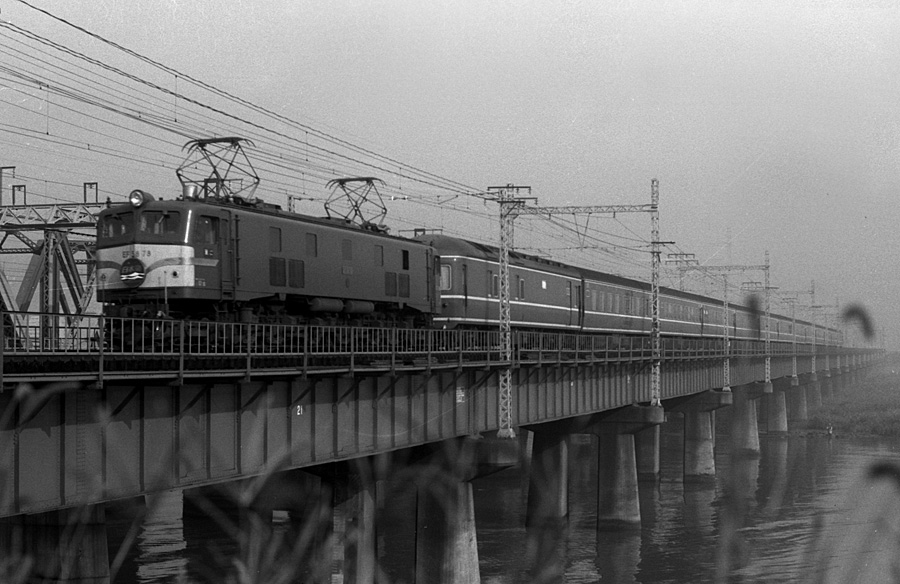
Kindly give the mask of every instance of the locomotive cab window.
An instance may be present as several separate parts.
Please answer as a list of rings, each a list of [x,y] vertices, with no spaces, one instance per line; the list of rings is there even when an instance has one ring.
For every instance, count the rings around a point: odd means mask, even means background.
[[[180,222],[180,213],[173,211],[145,211],[140,215],[139,224],[139,232],[152,235],[173,235],[178,233]]]
[[[402,269],[404,270],[408,270],[409,268],[409,251],[407,250],[401,250],[402,258]]]
[[[193,234],[192,238],[194,243],[212,245],[217,244],[219,237],[219,217],[199,216],[195,222]]]

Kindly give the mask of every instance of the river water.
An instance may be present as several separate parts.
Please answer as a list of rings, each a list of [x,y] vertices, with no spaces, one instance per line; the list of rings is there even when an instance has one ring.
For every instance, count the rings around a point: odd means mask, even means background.
[[[642,528],[624,532],[596,532],[596,450],[590,439],[580,437],[571,443],[570,513],[567,525],[562,528],[557,552],[565,571],[548,581],[583,583],[587,582],[652,583],[890,582],[891,559],[898,545],[900,499],[891,464],[900,465],[900,440],[814,435],[780,437],[761,435],[761,457],[732,457],[727,434],[717,435],[717,478],[705,485],[683,484],[680,421],[677,416],[664,425],[661,435],[661,470],[659,482],[641,485]],[[125,555],[115,582],[134,583],[174,582],[185,573],[190,581],[220,582],[236,572],[228,556],[238,554],[237,546],[213,521],[183,521],[180,495],[173,493],[162,496]],[[510,469],[473,481],[481,582],[488,584],[531,582],[536,578],[528,560],[529,540],[523,523],[528,480],[520,469]],[[414,543],[411,532],[416,510],[412,496],[392,502],[379,537],[382,582],[413,582]],[[128,522],[112,518],[110,526],[110,547],[115,552],[127,536]],[[872,466],[878,464],[890,480],[874,481],[866,477]],[[275,575],[246,581],[275,581]],[[728,428],[727,420],[720,416],[719,428]]]

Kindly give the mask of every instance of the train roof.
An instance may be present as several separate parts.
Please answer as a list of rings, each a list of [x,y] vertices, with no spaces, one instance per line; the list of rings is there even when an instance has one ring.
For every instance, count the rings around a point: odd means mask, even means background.
[[[418,235],[416,239],[433,246],[438,254],[443,256],[456,254],[491,261],[499,261],[499,248],[481,243],[439,234]],[[539,266],[552,267],[557,271],[574,277],[579,275],[577,268],[560,262],[514,251],[510,253],[510,265],[535,267]]]

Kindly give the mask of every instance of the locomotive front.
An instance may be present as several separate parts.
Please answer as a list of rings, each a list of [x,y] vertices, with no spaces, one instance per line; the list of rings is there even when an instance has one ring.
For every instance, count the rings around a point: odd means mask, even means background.
[[[184,200],[158,201],[144,191],[136,190],[129,195],[129,203],[112,207],[101,212],[98,219],[97,260],[97,293],[99,301],[107,304],[107,313],[112,315],[131,316],[183,315],[192,312],[200,303],[218,299],[220,284],[219,220],[214,214],[201,212],[196,203]]]

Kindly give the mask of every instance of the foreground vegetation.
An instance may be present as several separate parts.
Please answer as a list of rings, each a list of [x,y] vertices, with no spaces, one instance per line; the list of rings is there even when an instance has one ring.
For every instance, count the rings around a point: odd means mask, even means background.
[[[872,371],[863,381],[838,389],[830,399],[825,399],[822,407],[810,408],[807,429],[826,432],[831,425],[834,435],[873,435],[895,437],[900,437],[900,362],[890,362]]]

